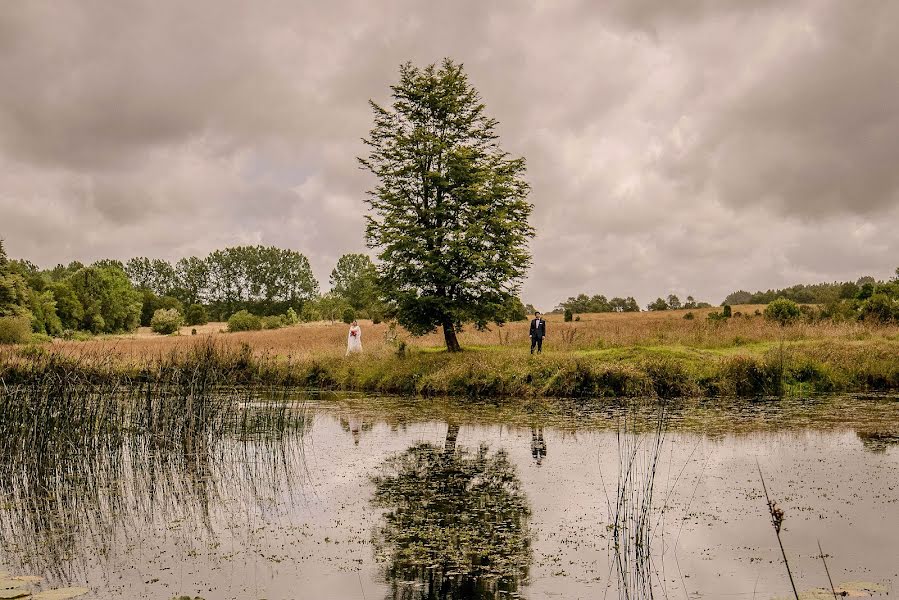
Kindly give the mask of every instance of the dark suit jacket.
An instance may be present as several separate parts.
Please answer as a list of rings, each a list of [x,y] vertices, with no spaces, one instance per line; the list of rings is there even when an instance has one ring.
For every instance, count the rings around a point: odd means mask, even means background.
[[[541,340],[546,334],[546,324],[545,320],[541,319],[539,321],[536,319],[532,319],[530,327],[530,335],[533,339],[535,337]]]

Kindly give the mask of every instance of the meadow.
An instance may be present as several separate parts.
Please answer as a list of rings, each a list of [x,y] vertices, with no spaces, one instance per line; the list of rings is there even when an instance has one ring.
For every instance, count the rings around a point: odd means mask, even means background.
[[[224,323],[182,328],[178,335],[160,336],[143,329],[133,334],[99,337],[86,341],[55,341],[41,345],[0,348],[0,376],[6,381],[26,380],[38,370],[56,368],[94,378],[125,374],[146,379],[170,376],[172,369],[220,369],[217,381],[260,382],[317,388],[403,394],[489,396],[747,396],[838,391],[899,390],[899,327],[851,321],[800,322],[783,327],[754,313],[763,306],[733,306],[735,317],[720,321],[708,320],[709,309],[579,315],[580,321],[564,322],[561,315],[548,315],[548,336],[541,357],[529,355],[528,321],[511,323],[481,331],[469,326],[460,334],[463,353],[445,353],[441,332],[415,338],[399,327],[362,321],[364,354],[344,358],[347,325],[328,322],[307,323],[274,330],[226,333]],[[690,311],[694,319],[683,318]]]

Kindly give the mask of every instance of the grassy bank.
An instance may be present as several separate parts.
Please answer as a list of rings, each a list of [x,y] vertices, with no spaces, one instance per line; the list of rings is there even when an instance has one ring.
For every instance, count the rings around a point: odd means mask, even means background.
[[[863,339],[818,339],[762,342],[713,348],[677,344],[626,346],[549,352],[533,357],[525,349],[496,346],[473,347],[457,355],[430,348],[408,348],[404,354],[382,351],[346,358],[337,354],[294,356],[255,350],[250,344],[231,345],[215,338],[185,340],[180,346],[158,354],[134,355],[87,348],[76,354],[54,345],[0,349],[0,377],[5,385],[61,381],[176,384],[190,389],[233,384],[287,385],[313,389],[358,391],[389,394],[444,395],[475,397],[671,397],[704,396],[747,397],[796,393],[899,390],[899,339],[880,336]]]

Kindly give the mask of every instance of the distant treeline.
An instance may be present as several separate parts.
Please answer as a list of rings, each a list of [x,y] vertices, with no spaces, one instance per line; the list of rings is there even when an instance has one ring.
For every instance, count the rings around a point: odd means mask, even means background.
[[[76,261],[44,270],[27,260],[9,260],[0,239],[0,342],[22,340],[34,333],[52,336],[77,337],[78,331],[95,334],[132,331],[139,326],[152,326],[161,332],[174,332],[181,324],[198,325],[213,320],[225,321],[236,315],[235,328],[272,328],[301,321],[371,319],[376,321],[391,316],[391,308],[381,301],[376,269],[370,258],[362,254],[347,254],[341,257],[330,275],[331,292],[322,295],[307,258],[294,250],[260,246],[236,246],[214,251],[205,257],[185,257],[172,264],[166,260],[136,257],[124,262],[107,259],[88,265]],[[516,298],[511,298],[505,311],[505,321],[525,319],[525,306]]]
[[[766,291],[757,291],[753,293],[743,290],[736,291],[728,295],[721,304],[726,305],[753,304],[767,304],[778,298],[785,298],[800,304],[817,304],[824,305],[838,302],[842,300],[866,300],[879,291],[889,293],[894,291],[895,279],[891,282],[879,281],[869,275],[860,278],[855,282],[844,282],[822,283],[804,285],[800,284],[781,289],[770,289]],[[897,278],[899,278],[899,269],[897,269]]]
[[[637,312],[641,310],[635,299],[629,296],[625,298],[615,297],[608,299],[603,295],[599,294],[591,296],[582,293],[575,297],[570,297],[558,305],[554,312],[561,312],[567,315],[576,314],[613,312]],[[691,296],[687,296],[686,300],[682,302],[678,296],[671,294],[665,299],[660,297],[647,305],[647,310],[653,311],[660,310],[669,310],[703,308],[712,307],[708,302],[698,302]]]

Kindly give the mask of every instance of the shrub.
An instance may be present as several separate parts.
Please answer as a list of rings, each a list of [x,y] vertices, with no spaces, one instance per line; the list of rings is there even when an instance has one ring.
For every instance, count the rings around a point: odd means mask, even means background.
[[[284,326],[285,322],[285,317],[282,315],[274,315],[270,316],[265,316],[260,318],[263,329],[278,329]]]
[[[342,315],[342,321],[347,324],[352,323],[356,318],[356,314],[355,310],[350,307],[348,307],[343,310]]]
[[[693,312],[687,312],[687,313],[683,315],[683,319],[688,320],[694,320],[695,316]]]
[[[730,318],[732,315],[732,309],[730,305],[726,304],[723,307],[722,312],[722,316],[725,318]]]
[[[291,307],[287,309],[287,310],[284,316],[286,325],[294,325],[298,323],[300,319],[295,310]]]
[[[30,317],[24,316],[12,316],[0,317],[0,344],[15,344],[28,342],[31,338],[31,334],[32,330]]]
[[[795,321],[799,317],[801,313],[799,305],[794,301],[781,297],[768,304],[764,311],[765,318],[777,322],[782,326],[784,326]]]
[[[166,309],[162,308],[155,311],[151,320],[150,327],[156,333],[167,335],[177,332],[183,323],[182,315],[175,309]]]
[[[228,320],[228,332],[243,331],[250,331],[261,330],[263,326],[262,320],[257,316],[250,313],[246,310],[241,310],[231,316]]]
[[[886,294],[880,293],[876,293],[871,296],[862,303],[860,309],[860,318],[866,322],[883,323],[888,323],[899,315],[899,308]]]
[[[191,326],[198,325],[205,325],[210,321],[205,307],[199,304],[191,304],[185,312],[185,318],[186,324]]]
[[[573,311],[569,308],[565,308],[564,311],[564,321],[567,322],[571,322],[573,319]]]

